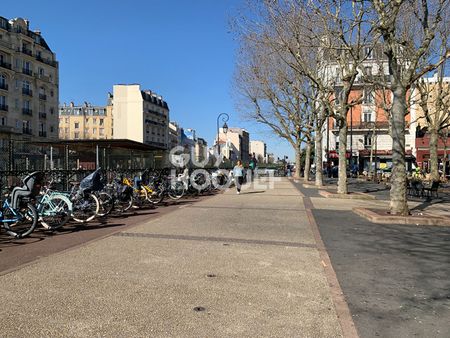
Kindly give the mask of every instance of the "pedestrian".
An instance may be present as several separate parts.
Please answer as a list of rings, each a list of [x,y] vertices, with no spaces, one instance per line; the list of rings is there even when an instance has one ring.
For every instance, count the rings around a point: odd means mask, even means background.
[[[233,174],[235,179],[235,183],[237,191],[237,194],[240,194],[241,187],[243,183],[244,175],[244,167],[242,166],[242,162],[239,160],[238,160],[236,165],[233,169]]]

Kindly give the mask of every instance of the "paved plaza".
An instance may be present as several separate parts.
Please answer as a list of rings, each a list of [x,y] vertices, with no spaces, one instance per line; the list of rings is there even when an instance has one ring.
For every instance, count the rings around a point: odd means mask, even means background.
[[[158,215],[159,208],[136,218],[133,225],[120,228],[97,239],[1,272],[0,321],[1,335],[6,337],[31,336],[90,337],[94,336],[167,337],[364,337],[449,337],[450,298],[448,292],[450,227],[425,227],[373,224],[350,211],[357,206],[387,208],[387,191],[382,186],[356,181],[349,184],[352,190],[369,191],[377,196],[377,200],[356,200],[328,199],[319,195],[317,189],[304,188],[302,183],[281,177],[272,187],[262,178],[237,196],[234,189],[195,201],[190,200],[171,206],[169,210]],[[443,202],[425,206],[445,211],[446,203],[443,195]],[[414,201],[412,207],[421,206],[421,201]],[[19,248],[26,251],[29,243]],[[0,255],[10,253],[5,248]]]

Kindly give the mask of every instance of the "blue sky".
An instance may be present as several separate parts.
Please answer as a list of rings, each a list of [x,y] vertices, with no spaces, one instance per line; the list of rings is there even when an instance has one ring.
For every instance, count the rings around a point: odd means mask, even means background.
[[[293,152],[288,144],[272,135],[263,126],[242,121],[235,108],[235,101],[232,96],[232,82],[237,44],[230,32],[229,18],[237,13],[243,0],[143,0],[127,1],[117,0],[39,1],[9,1],[1,7],[0,15],[7,18],[22,17],[30,20],[30,29],[41,30],[44,37],[60,63],[60,103],[69,102],[81,103],[85,101],[101,105],[106,103],[106,95],[116,83],[140,83],[143,88],[152,90],[163,96],[170,106],[170,119],[179,122],[182,127],[195,129],[198,136],[205,138],[211,146],[215,133],[217,115],[223,111],[230,115],[229,126],[245,127],[250,133],[250,138],[264,140],[268,145],[268,151],[280,156],[287,154],[292,159]]]

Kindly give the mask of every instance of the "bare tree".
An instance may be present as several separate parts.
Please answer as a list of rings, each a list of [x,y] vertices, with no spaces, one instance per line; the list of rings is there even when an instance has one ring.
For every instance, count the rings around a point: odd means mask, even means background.
[[[390,118],[391,135],[393,140],[393,164],[390,197],[390,210],[392,214],[400,214],[405,215],[409,213],[406,194],[405,128],[405,116],[408,112],[407,97],[412,85],[424,75],[437,68],[449,55],[447,50],[439,59],[435,60],[436,55],[432,54],[433,44],[437,41],[436,34],[448,9],[448,0],[372,0],[374,18],[371,25],[383,40],[383,49],[388,59],[389,71],[391,77],[390,88],[393,94]]]
[[[295,175],[299,177],[301,165],[301,146],[304,141],[311,142],[312,138],[308,129],[304,127],[304,122],[310,113],[311,107],[307,94],[308,86],[304,78],[300,77],[270,51],[265,43],[259,43],[263,40],[253,32],[250,36],[241,35],[241,50],[235,77],[235,82],[240,98],[238,109],[242,110],[246,117],[268,126],[276,135],[288,141],[295,151],[296,171]]]

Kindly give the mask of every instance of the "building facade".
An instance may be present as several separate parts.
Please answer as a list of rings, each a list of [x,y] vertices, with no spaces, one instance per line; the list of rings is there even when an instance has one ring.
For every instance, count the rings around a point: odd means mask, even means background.
[[[169,107],[162,97],[149,90],[141,90],[140,85],[136,84],[128,85],[120,84],[113,87],[113,127],[115,139],[128,139],[147,144],[166,151],[170,147],[169,136]]]
[[[227,133],[225,133],[221,127],[219,130],[219,137],[214,139],[217,145],[217,139],[218,139],[220,148],[220,152],[222,156],[229,160],[234,161],[241,160],[244,164],[248,164],[249,161],[250,147],[249,133],[245,129],[239,128],[228,128]]]
[[[375,48],[363,49],[367,55],[358,70],[358,74],[352,88],[347,103],[360,102],[357,104],[353,104],[348,112],[346,120],[348,128],[346,157],[350,166],[357,167],[358,172],[381,170],[389,170],[392,166],[392,139],[389,133],[389,120],[388,111],[392,103],[392,92],[388,89],[390,82],[388,63],[380,45]],[[339,130],[336,120],[330,117],[324,125],[322,143],[323,155],[327,166],[337,166],[339,156]],[[342,77],[339,65],[334,61],[325,59],[324,75],[335,89],[333,100],[335,105],[342,104],[340,94],[343,88]],[[413,161],[414,139],[414,133],[410,129],[410,122],[415,118],[408,113],[405,117],[406,126],[405,133],[405,149],[409,170]]]
[[[18,18],[9,20],[0,16],[0,140],[40,141],[58,139],[58,112],[59,90],[59,72],[56,57],[39,31],[30,30],[28,20]]]
[[[250,154],[255,154],[256,160],[257,158],[258,163],[267,163],[267,147],[265,142],[256,140],[252,140],[251,142],[250,140]]]
[[[109,95],[107,106],[95,106],[86,102],[83,105],[75,106],[73,102],[68,105],[62,105],[59,109],[59,138],[65,140],[77,140],[100,139],[113,139],[112,99]]]
[[[415,117],[411,125],[411,129],[415,136],[415,145],[414,154],[416,157],[417,165],[427,173],[430,167],[430,136],[429,129],[434,126],[438,131],[439,134],[437,152],[440,169],[444,169],[442,164],[449,161],[450,145],[449,129],[450,121],[450,77],[438,77],[436,73],[434,77],[421,79],[421,85],[423,90],[424,96],[422,96],[417,86],[413,90],[412,98],[413,104],[411,108],[411,114]],[[422,99],[426,100],[425,104],[428,111],[428,116],[425,115],[421,102]],[[446,164],[446,175],[450,174],[448,166]]]

